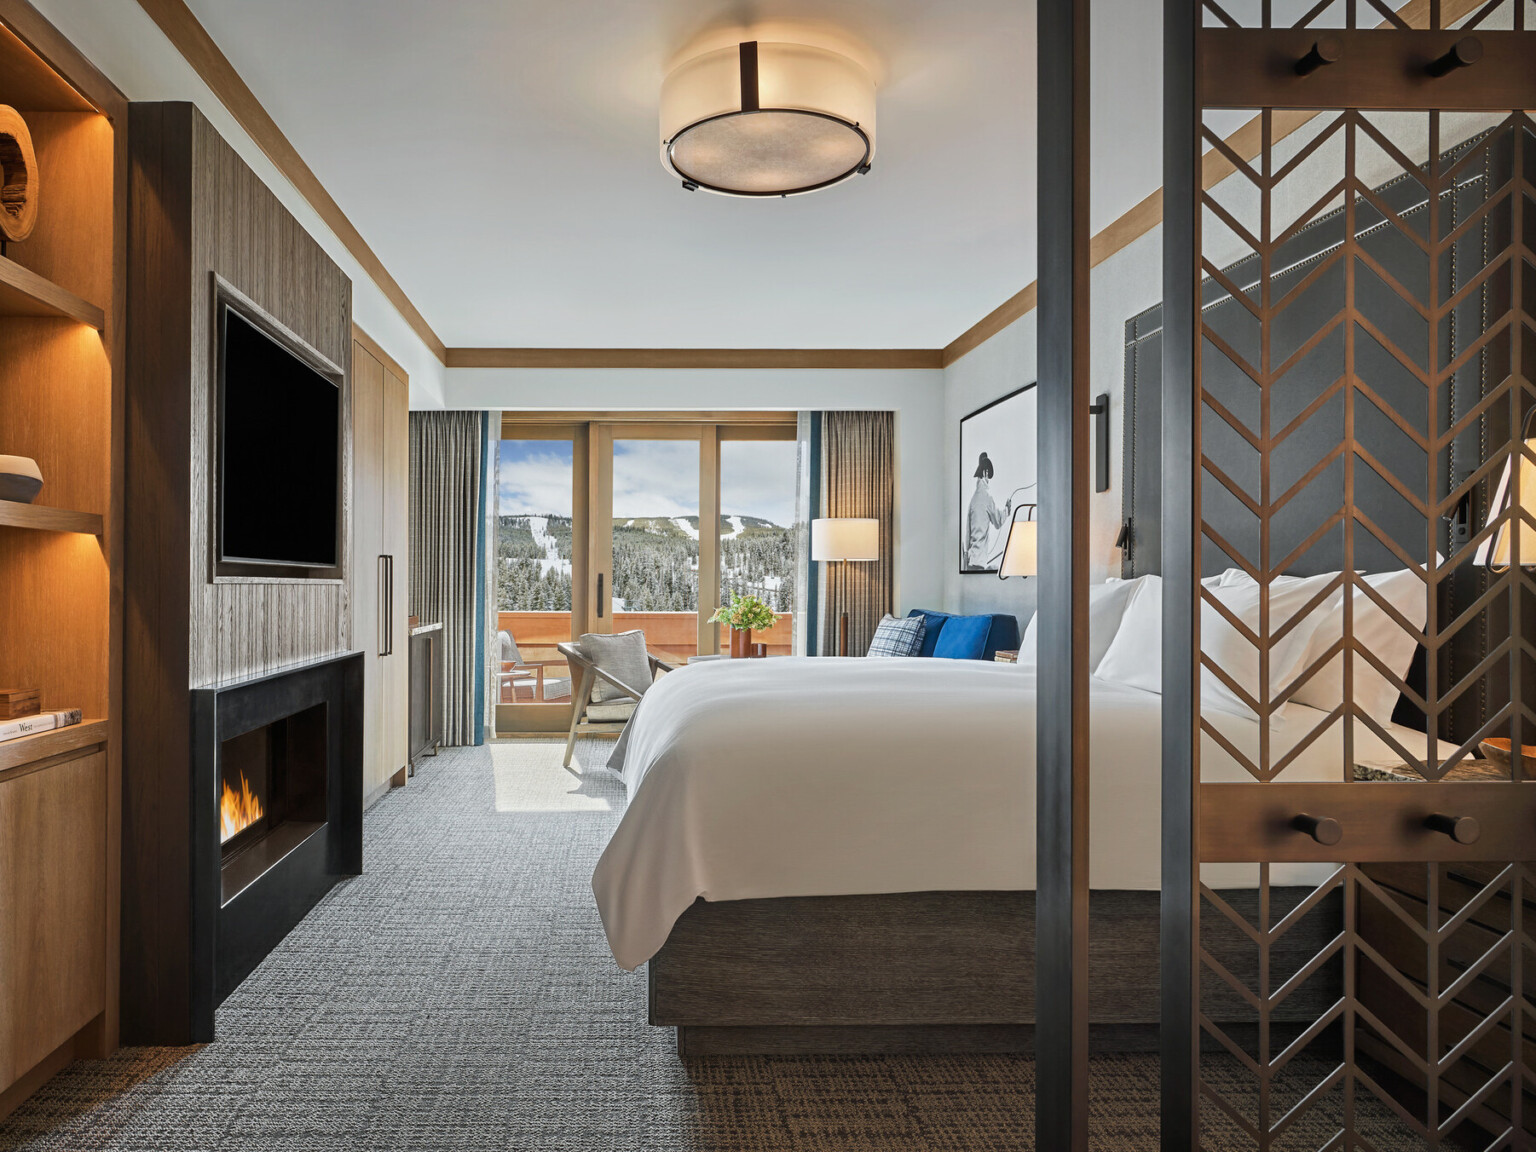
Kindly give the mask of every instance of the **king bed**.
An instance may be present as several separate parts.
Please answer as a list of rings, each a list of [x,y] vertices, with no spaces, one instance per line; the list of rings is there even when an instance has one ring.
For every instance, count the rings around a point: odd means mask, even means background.
[[[1034,714],[1036,674],[1034,666],[925,659],[788,659],[695,664],[664,676],[650,689],[610,761],[628,787],[629,807],[596,869],[592,886],[614,956],[628,970],[649,962],[650,1021],[677,1028],[682,1053],[1029,1050],[1033,1026]],[[1160,836],[1157,758],[1160,698],[1153,692],[1095,678],[1091,740],[1092,878],[1090,984],[1097,1044],[1125,1048],[1152,1043],[1157,1015],[1156,953]],[[1301,752],[1286,770],[1287,780],[1338,780],[1339,740],[1323,738]],[[1257,871],[1209,866],[1203,879],[1239,910],[1252,914]],[[1337,932],[1337,910],[1326,901],[1288,939],[1300,964]],[[1313,1020],[1338,994],[1327,978],[1312,981],[1277,1012],[1276,1022]],[[1327,866],[1293,865],[1272,875],[1297,902],[1328,874]],[[1213,714],[1223,737],[1239,750],[1256,747],[1259,723],[1239,715]],[[1356,725],[1357,762],[1387,764],[1401,756],[1365,726]],[[1294,704],[1272,737],[1282,748],[1326,715]],[[1206,1007],[1240,1023],[1251,1014],[1237,996],[1214,989]],[[1207,741],[1205,779],[1243,772],[1214,741]]]

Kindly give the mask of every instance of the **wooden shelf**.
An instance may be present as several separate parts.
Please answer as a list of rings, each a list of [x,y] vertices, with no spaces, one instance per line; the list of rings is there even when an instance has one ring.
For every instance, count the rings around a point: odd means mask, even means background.
[[[103,532],[103,519],[102,515],[9,501],[0,500],[0,525],[54,531],[84,533],[100,536]]]
[[[47,758],[106,742],[108,738],[108,722],[104,719],[90,719],[78,724],[0,742],[0,772],[22,767]]]
[[[76,320],[98,330],[105,328],[105,315],[102,309],[4,256],[0,256],[0,316],[59,317]]]

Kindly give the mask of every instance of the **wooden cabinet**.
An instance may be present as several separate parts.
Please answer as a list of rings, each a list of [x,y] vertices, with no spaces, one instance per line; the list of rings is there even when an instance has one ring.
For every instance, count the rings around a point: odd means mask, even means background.
[[[105,1010],[105,972],[103,943],[107,888],[106,829],[107,757],[105,751],[85,751],[61,763],[0,779],[0,890],[0,1082],[11,1084],[48,1057]]]
[[[366,337],[355,332],[352,375],[354,470],[350,588],[353,646],[365,652],[364,798],[370,801],[389,786],[404,784],[408,757],[408,642],[407,629],[408,529],[408,388],[404,372]]]
[[[18,110],[35,148],[36,225],[30,235],[6,245],[0,259],[0,454],[31,457],[44,475],[43,487],[32,504],[0,501],[0,686],[37,691],[42,710],[80,709],[84,724],[0,742],[0,1117],[73,1057],[104,1055],[117,1045],[121,763],[120,724],[124,327],[127,101],[117,89],[24,0],[0,0],[0,103]]]

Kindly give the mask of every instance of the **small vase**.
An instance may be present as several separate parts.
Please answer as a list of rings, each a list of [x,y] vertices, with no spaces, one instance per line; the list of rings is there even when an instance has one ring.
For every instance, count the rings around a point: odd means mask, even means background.
[[[751,629],[741,629],[731,628],[730,656],[734,659],[748,658],[751,654]]]

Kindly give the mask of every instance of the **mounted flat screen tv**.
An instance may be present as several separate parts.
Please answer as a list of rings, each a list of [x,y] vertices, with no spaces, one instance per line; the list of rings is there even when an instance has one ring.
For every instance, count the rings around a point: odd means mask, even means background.
[[[226,303],[219,310],[218,370],[219,374],[218,551],[221,564],[335,569],[339,564],[340,418],[340,385]]]

